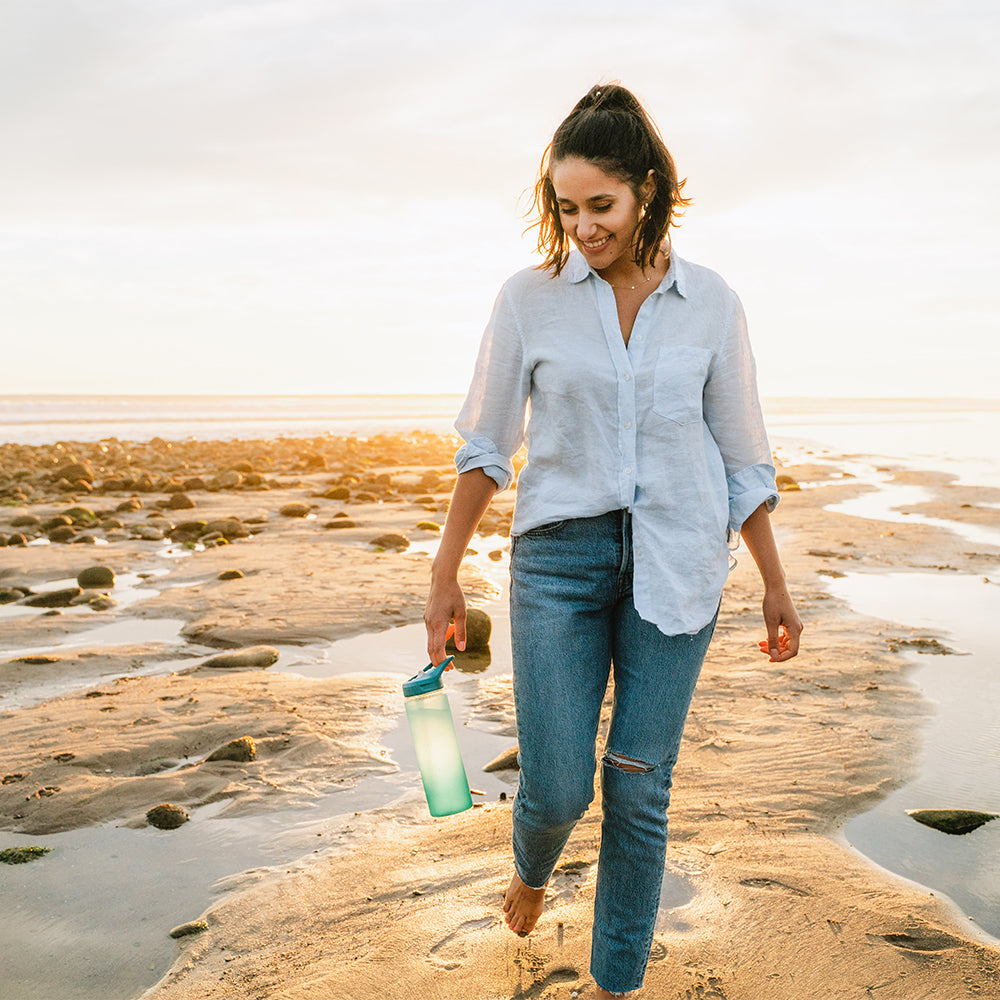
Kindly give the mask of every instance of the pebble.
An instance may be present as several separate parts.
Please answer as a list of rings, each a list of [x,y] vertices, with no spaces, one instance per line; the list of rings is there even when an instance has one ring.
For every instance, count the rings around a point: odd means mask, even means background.
[[[409,548],[411,542],[404,535],[396,533],[385,533],[370,540],[369,544],[377,548],[388,549],[399,551]]]
[[[308,505],[300,503],[290,503],[282,507],[279,512],[282,516],[292,518],[302,518],[306,517],[311,513],[311,509]]]
[[[273,646],[259,645],[214,655],[200,665],[206,668],[230,668],[267,667],[278,661],[280,654]]]
[[[22,605],[30,607],[56,608],[70,606],[75,598],[79,597],[82,592],[80,587],[72,587],[33,595],[23,600]]]
[[[177,828],[189,821],[190,817],[185,809],[170,803],[162,803],[147,811],[146,816],[147,821],[156,828],[168,830]]]
[[[204,932],[208,929],[208,923],[202,920],[182,924],[175,927],[169,932],[169,936],[176,939]]]
[[[245,736],[229,742],[215,750],[205,758],[206,762],[215,761],[225,761],[248,762],[254,760],[256,756],[256,745],[252,737]]]
[[[81,571],[77,577],[77,584],[83,589],[115,587],[115,572],[108,566],[93,566]]]

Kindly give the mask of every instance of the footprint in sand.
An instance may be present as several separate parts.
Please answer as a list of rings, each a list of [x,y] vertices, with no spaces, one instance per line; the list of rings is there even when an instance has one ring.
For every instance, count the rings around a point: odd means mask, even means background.
[[[911,927],[900,933],[892,933],[875,936],[898,948],[910,951],[927,952],[939,952],[960,946],[962,942],[954,937],[935,928],[915,928]],[[874,936],[869,935],[869,940]]]
[[[685,991],[685,1000],[728,1000],[728,995],[723,991],[722,981],[714,976],[709,976],[705,979],[695,984],[692,988]]]
[[[555,985],[569,983],[577,981],[581,975],[574,967],[564,966],[552,970],[543,979],[533,982],[530,986],[520,989],[512,996],[511,1000],[537,1000],[546,990]]]
[[[807,890],[801,889],[787,884],[777,880],[764,877],[754,877],[741,880],[739,884],[748,887],[789,892],[795,895],[802,896],[809,896],[812,894]]]
[[[496,918],[488,917],[478,920],[463,922],[459,927],[432,946],[429,953],[429,960],[446,970],[450,970],[458,967],[466,957],[467,953],[466,943],[469,936],[474,933],[485,929],[496,924]]]

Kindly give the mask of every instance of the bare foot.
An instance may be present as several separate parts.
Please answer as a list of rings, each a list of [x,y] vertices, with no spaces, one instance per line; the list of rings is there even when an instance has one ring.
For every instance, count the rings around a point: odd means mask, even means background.
[[[545,886],[539,889],[527,887],[515,872],[513,876],[502,907],[505,920],[512,931],[520,936],[527,936],[533,929],[542,912],[544,904]]]
[[[627,999],[634,996],[634,992],[630,992],[622,994],[617,994],[611,993],[596,985],[596,992],[595,994],[596,1000],[621,1000],[622,997]]]

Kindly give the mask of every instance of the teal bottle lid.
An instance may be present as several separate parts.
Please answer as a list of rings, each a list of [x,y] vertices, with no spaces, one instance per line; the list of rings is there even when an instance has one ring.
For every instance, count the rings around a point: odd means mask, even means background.
[[[455,656],[449,656],[440,664],[436,666],[430,663],[403,684],[404,697],[409,697],[443,689],[442,673],[450,666]]]

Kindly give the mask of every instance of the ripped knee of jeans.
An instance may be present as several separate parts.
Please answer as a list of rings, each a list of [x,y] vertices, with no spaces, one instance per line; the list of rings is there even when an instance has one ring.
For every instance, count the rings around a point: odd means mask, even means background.
[[[608,765],[627,772],[636,773],[649,773],[655,769],[655,765],[650,764],[612,751],[608,751],[604,754],[603,762]]]

